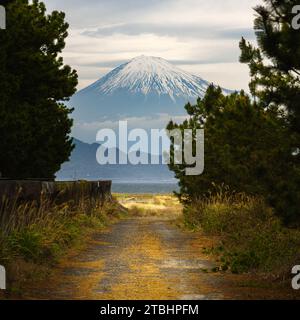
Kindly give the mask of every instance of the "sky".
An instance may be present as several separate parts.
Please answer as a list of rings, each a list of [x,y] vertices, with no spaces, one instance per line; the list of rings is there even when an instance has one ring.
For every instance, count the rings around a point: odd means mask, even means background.
[[[63,53],[65,63],[69,64],[79,72],[79,90],[92,83],[122,63],[142,54],[147,55],[161,57],[183,69],[225,88],[237,90],[244,89],[248,91],[249,74],[248,67],[239,63],[239,42],[242,36],[251,42],[255,41],[253,29],[254,12],[252,8],[263,0],[125,0],[45,0],[48,11],[57,10],[64,11],[70,26],[66,47]]]

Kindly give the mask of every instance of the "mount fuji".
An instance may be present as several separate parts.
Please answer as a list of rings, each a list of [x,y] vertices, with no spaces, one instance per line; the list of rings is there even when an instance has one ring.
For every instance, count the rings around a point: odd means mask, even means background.
[[[116,120],[134,117],[152,117],[162,114],[166,114],[170,116],[182,116],[186,114],[184,106],[187,102],[195,103],[198,97],[203,97],[208,86],[209,82],[199,77],[180,69],[162,58],[141,55],[119,66],[97,81],[79,92],[72,97],[70,104],[75,109],[72,115],[76,123],[86,123],[107,120]],[[224,89],[224,92],[229,92],[229,90]]]
[[[209,84],[206,80],[182,70],[162,58],[145,56],[139,56],[117,67],[94,83],[74,95],[68,104],[75,109],[71,116],[74,120],[73,136],[77,138],[74,142],[76,147],[72,154],[69,162],[65,163],[57,174],[59,180],[73,179],[74,177],[81,179],[112,179],[114,183],[127,181],[142,182],[164,182],[171,183],[171,189],[176,181],[166,165],[99,165],[96,161],[96,151],[99,146],[95,141],[98,130],[106,128],[117,129],[119,120],[127,120],[129,130],[133,128],[154,129],[160,129],[165,128],[167,123],[172,119],[179,123],[187,117],[184,106],[187,102],[195,103],[198,97],[203,97]],[[232,91],[223,89],[225,95]]]

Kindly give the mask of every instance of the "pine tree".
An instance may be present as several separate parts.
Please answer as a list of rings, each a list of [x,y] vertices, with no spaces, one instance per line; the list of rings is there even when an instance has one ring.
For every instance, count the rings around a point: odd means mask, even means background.
[[[249,43],[242,39],[240,46],[242,52],[240,61],[249,65],[252,79],[250,85],[251,93],[258,98],[265,107],[269,107],[273,105],[280,106],[284,106],[289,115],[288,119],[292,131],[300,135],[300,31],[293,28],[292,23],[294,16],[293,7],[300,2],[296,0],[264,0],[265,6],[256,6],[255,10],[257,14],[254,24],[259,49],[255,48]]]
[[[187,104],[186,109],[191,118],[180,125],[170,122],[168,126],[169,131],[176,128],[182,129],[196,129],[205,128],[205,170],[203,174],[198,176],[185,176],[186,164],[179,165],[171,163],[170,168],[179,180],[181,188],[179,194],[180,199],[188,203],[192,202],[200,197],[207,197],[219,190],[215,186],[227,185],[232,192],[244,192],[248,194],[263,196],[272,205],[277,208],[277,213],[286,221],[291,221],[297,209],[297,198],[289,203],[289,210],[287,210],[287,203],[281,201],[285,200],[284,194],[288,195],[293,185],[290,179],[294,173],[286,169],[285,165],[290,156],[288,151],[291,147],[291,142],[287,137],[289,130],[285,125],[285,119],[280,117],[276,109],[265,110],[251,100],[244,92],[236,93],[226,96],[222,93],[221,89],[210,85],[203,99],[198,99],[196,106]]]
[[[300,220],[300,212],[298,208],[300,200],[300,32],[293,27],[293,20],[295,15],[293,7],[300,4],[295,0],[264,0],[264,5],[258,6],[255,9],[257,16],[254,23],[254,27],[259,48],[255,48],[243,38],[240,43],[241,54],[240,61],[249,65],[251,78],[249,86],[252,93],[260,107],[268,110],[275,109],[282,111],[281,118],[285,120],[284,124],[288,130],[286,138],[290,146],[285,157],[285,161],[282,165],[282,170],[286,174],[274,186],[272,193],[274,196],[273,203],[280,213],[293,217],[290,219]]]
[[[77,84],[77,76],[76,71],[71,69],[68,65],[64,65],[63,60],[59,55],[65,46],[65,40],[67,36],[68,24],[64,21],[65,14],[57,11],[47,14],[45,5],[37,0],[30,2],[26,0],[15,0],[0,2],[6,5],[7,21],[7,30],[0,30],[0,137],[0,171],[4,177],[13,178],[53,178],[63,162],[67,161],[73,148],[72,139],[69,137],[73,121],[69,118],[71,111],[63,103],[75,92]]]
[[[241,54],[241,62],[249,64],[251,79],[249,86],[253,97],[249,97],[243,92],[224,96],[220,88],[209,87],[204,98],[198,100],[196,105],[186,105],[186,109],[191,118],[180,125],[170,122],[168,129],[205,128],[205,174],[195,177],[185,176],[184,171],[186,164],[180,165],[171,164],[170,169],[174,171],[180,182],[181,189],[179,195],[182,200],[191,202],[200,197],[205,197],[216,191],[214,186],[226,185],[233,191],[263,196],[274,209],[276,214],[287,224],[300,223],[300,213],[299,209],[300,197],[300,52],[300,31],[292,29],[292,7],[297,4],[296,1],[279,1],[265,0],[265,6],[259,6],[255,8],[257,15],[255,22],[255,27],[259,48],[253,46],[244,39],[240,42]]]

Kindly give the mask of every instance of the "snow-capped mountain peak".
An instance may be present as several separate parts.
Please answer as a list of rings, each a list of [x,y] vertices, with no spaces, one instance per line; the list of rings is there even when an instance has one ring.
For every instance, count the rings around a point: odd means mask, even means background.
[[[148,56],[139,56],[117,67],[94,83],[74,95],[68,104],[75,109],[72,115],[76,128],[77,138],[88,135],[96,136],[96,130],[100,125],[113,126],[114,121],[122,119],[131,119],[131,127],[164,128],[170,119],[185,119],[187,115],[184,107],[188,102],[195,104],[198,97],[202,98],[207,90],[209,83],[200,77],[180,69],[176,66],[161,58]],[[231,93],[229,90],[223,89],[225,94]]]
[[[177,97],[195,97],[202,96],[206,90],[208,82],[179,68],[165,60],[161,58],[142,55],[134,58],[128,62],[121,65],[106,75],[84,90],[93,91],[106,95],[111,95],[120,90],[126,91],[135,94],[142,94],[146,96],[150,94],[163,95],[168,95],[171,99],[175,101]]]

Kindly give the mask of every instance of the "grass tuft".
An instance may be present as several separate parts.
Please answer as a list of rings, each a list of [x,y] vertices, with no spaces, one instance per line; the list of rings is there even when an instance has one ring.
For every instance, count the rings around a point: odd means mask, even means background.
[[[193,229],[202,229],[204,233],[215,236],[218,240],[216,245],[208,251],[219,256],[220,266],[221,271],[229,269],[234,273],[239,273],[251,271],[258,271],[270,273],[274,272],[281,276],[289,274],[292,266],[299,262],[300,254],[300,231],[293,229],[289,229],[283,226],[279,219],[275,216],[272,209],[266,205],[262,198],[252,197],[242,194],[232,194],[220,192],[217,196],[211,196],[209,199],[197,201],[188,207],[184,209],[184,217],[186,226]]]
[[[116,202],[104,202],[100,199],[99,201],[91,198],[82,197],[72,201],[56,204],[43,198],[40,203],[34,202],[26,202],[20,203],[15,199],[9,200],[4,198],[0,207],[0,264],[6,267],[8,280],[7,287],[9,288],[8,293],[12,293],[19,292],[26,281],[33,278],[41,277],[41,275],[47,276],[52,266],[56,264],[67,249],[80,243],[89,234],[106,226],[125,212]]]

